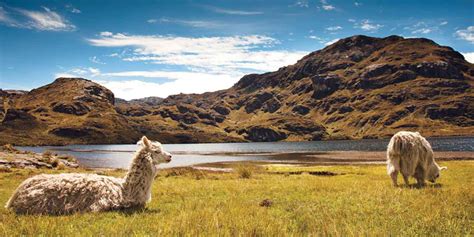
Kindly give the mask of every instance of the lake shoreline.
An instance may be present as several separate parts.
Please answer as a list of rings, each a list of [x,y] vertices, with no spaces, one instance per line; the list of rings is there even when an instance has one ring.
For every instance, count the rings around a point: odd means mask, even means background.
[[[316,165],[320,166],[331,165],[329,166],[338,165],[381,165],[386,163],[386,153],[378,151],[329,151],[327,152],[285,153],[273,154],[273,159],[270,161],[250,161],[240,162],[241,163],[245,163],[259,165],[268,165],[275,164],[290,165],[311,166]],[[469,151],[465,152],[461,151],[439,151],[434,153],[436,161],[465,161],[474,160],[474,152]],[[225,168],[235,166],[235,164],[239,162],[215,162],[211,163],[207,163],[194,165],[191,167]],[[269,154],[263,155],[268,156]]]
[[[223,153],[226,155],[233,154],[237,156],[259,156],[265,159],[260,160],[247,160],[235,161],[213,162],[205,162],[186,166],[166,167],[159,169],[168,169],[188,167],[199,169],[203,169],[226,168],[233,167],[237,165],[256,165],[260,166],[267,165],[287,165],[308,166],[319,165],[323,166],[354,165],[381,165],[385,164],[386,158],[386,153],[381,151],[325,151],[323,152],[292,152],[264,153],[260,152],[254,153]],[[42,157],[42,153],[28,152],[10,152],[2,151],[0,154],[0,161],[6,161],[5,156],[10,161],[9,165],[17,163],[24,163],[26,160],[38,162],[38,157]],[[436,161],[449,161],[474,160],[474,152],[470,151],[438,151],[434,153]],[[110,167],[92,167],[81,165],[79,162],[79,166],[87,169],[98,170],[121,169]],[[209,156],[218,156],[222,153],[207,154]],[[32,165],[23,165],[23,168],[31,168]],[[51,168],[51,166],[39,167],[36,168]]]
[[[8,171],[12,168],[27,169],[57,169],[74,168],[78,168],[79,165],[74,157],[65,155],[60,155],[48,152],[40,153],[33,152],[29,151],[22,151],[8,145],[3,145],[5,146],[0,147],[0,170],[4,171]]]
[[[235,162],[246,163],[257,163],[320,164],[324,165],[363,164],[384,164],[386,157],[385,153],[388,142],[387,140],[360,140],[356,141],[340,141],[284,142],[240,143],[188,144],[163,144],[163,149],[173,154],[171,163],[161,164],[159,168],[189,167],[212,163],[222,164]],[[127,169],[138,147],[135,143],[127,145],[77,145],[56,147],[52,146],[36,147],[17,147],[19,150],[38,153],[48,152],[57,154],[75,156],[80,166],[92,168],[116,168]],[[435,158],[439,160],[469,160],[474,159],[474,138],[428,138],[435,153]]]
[[[84,143],[50,143],[30,144],[26,143],[18,144],[11,143],[1,144],[0,145],[5,145],[10,144],[19,147],[42,147],[46,146],[57,147],[65,146],[84,145],[133,145],[133,143],[90,143],[86,142]],[[181,145],[202,144],[234,144],[243,143],[247,144],[258,143],[282,143],[305,142],[313,142],[313,141],[303,140],[294,140],[289,141],[285,140],[279,141],[258,142],[246,141],[233,141],[225,142],[227,141],[205,142],[193,142],[189,143],[185,142],[179,143],[162,143],[165,144],[177,144]],[[324,140],[326,139],[319,140],[315,140],[315,141],[328,142],[354,141],[374,140],[378,140],[382,141],[385,140],[389,140],[392,136],[385,136],[387,137],[369,138],[363,138],[341,139],[332,139]],[[447,139],[462,138],[460,139],[467,138],[474,138],[474,135],[450,135],[446,136],[427,136],[424,138],[431,139]]]

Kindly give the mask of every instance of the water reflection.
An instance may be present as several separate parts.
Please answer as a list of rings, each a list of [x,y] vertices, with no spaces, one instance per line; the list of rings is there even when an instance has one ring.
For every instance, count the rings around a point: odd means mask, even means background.
[[[195,165],[195,164],[221,162],[254,160],[254,161],[277,160],[288,159],[297,161],[304,157],[301,153],[312,153],[328,151],[384,151],[389,140],[357,140],[355,141],[324,141],[302,142],[280,142],[258,143],[224,143],[202,144],[165,144],[163,148],[173,154],[173,160],[169,163],[160,165],[161,168]],[[128,168],[130,162],[137,147],[136,145],[72,145],[69,146],[19,147],[20,149],[38,152],[42,152],[48,150],[61,154],[67,154],[75,156],[81,165],[88,167]],[[474,137],[465,137],[461,138],[432,138],[428,139],[435,151],[474,151]],[[285,155],[285,154],[298,152],[301,155]]]

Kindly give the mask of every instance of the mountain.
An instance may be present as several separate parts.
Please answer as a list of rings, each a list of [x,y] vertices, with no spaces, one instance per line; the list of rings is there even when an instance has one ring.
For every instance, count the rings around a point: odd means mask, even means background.
[[[287,141],[374,138],[387,137],[400,130],[416,130],[427,136],[474,136],[474,65],[466,62],[462,55],[449,47],[441,46],[428,39],[404,38],[396,36],[377,38],[362,36],[353,36],[339,41],[323,49],[310,53],[294,64],[269,73],[246,75],[229,89],[201,94],[180,94],[162,98],[149,98],[131,101],[116,99],[109,90],[88,80],[75,78],[59,78],[53,83],[26,93],[12,95],[0,90],[3,100],[3,118],[0,127],[0,143],[31,144],[108,143],[130,143],[135,141],[143,134],[166,143],[183,142]]]
[[[128,123],[127,119],[116,112],[114,105],[114,94],[106,88],[88,80],[77,78],[59,78],[52,83],[33,90],[23,95],[12,98],[7,96],[4,101],[5,107],[5,115],[1,121],[0,131],[3,143],[28,144],[58,144],[81,143],[127,143],[134,142],[139,135]]]

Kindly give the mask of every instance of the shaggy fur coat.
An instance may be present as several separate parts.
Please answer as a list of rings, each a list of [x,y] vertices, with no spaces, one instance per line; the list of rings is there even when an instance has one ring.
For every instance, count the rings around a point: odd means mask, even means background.
[[[123,178],[118,178],[93,174],[81,174],[75,173],[48,175],[44,174],[35,176],[26,180],[20,185],[6,204],[6,208],[10,209],[17,213],[24,214],[49,214],[56,215],[69,214],[77,212],[96,212],[129,208],[144,207],[146,203],[151,200],[151,186],[157,171],[156,165],[160,163],[171,161],[171,155],[163,150],[161,144],[157,142],[151,142],[144,136],[139,143],[140,147],[133,160],[127,175]]]
[[[445,167],[439,167],[435,161],[433,151],[428,141],[417,132],[412,132],[402,131],[395,134],[390,141],[387,148],[387,171],[392,180],[394,186],[397,186],[397,177],[399,172],[401,173],[406,184],[409,185],[409,176],[414,177],[419,185],[424,185],[426,179],[434,183],[439,176],[440,170],[445,169]]]

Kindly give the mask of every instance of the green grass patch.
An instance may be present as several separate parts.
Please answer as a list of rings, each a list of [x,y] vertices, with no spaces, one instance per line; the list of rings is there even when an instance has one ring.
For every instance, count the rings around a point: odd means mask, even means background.
[[[219,236],[237,235],[246,236],[288,236],[326,235],[341,236],[379,235],[424,236],[471,236],[474,222],[474,161],[453,161],[442,163],[450,168],[443,173],[439,181],[442,186],[431,186],[421,189],[392,187],[384,166],[316,166],[312,167],[284,166],[268,166],[252,171],[250,177],[242,178],[239,172],[218,174],[188,169],[178,171],[162,171],[154,183],[152,202],[148,204],[147,209],[133,213],[117,212],[77,214],[68,216],[18,216],[0,207],[0,236],[37,235],[55,236],[59,235],[86,236],[148,235]],[[14,170],[8,173],[0,173],[0,204],[4,204],[20,182],[27,178],[41,172],[51,172],[56,173],[65,171]],[[326,171],[336,174],[332,176],[310,175],[316,171]],[[123,176],[124,171],[106,171],[107,175]],[[260,205],[264,199],[271,200],[271,205]],[[297,172],[292,174],[285,174],[285,172]]]

